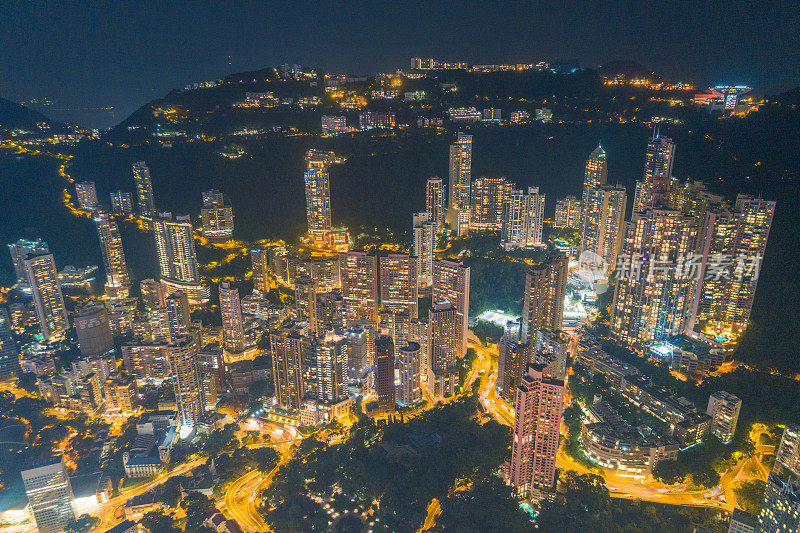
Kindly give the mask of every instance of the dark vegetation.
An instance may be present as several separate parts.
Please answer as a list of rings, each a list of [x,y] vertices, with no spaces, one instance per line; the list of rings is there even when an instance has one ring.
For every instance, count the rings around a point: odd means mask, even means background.
[[[478,411],[476,397],[470,396],[426,412],[403,423],[397,421],[378,427],[368,420],[360,421],[343,443],[328,447],[312,438],[303,441],[294,459],[281,466],[273,484],[264,492],[264,517],[275,531],[317,531],[327,529],[329,516],[319,501],[327,502],[335,508],[340,505],[367,510],[375,503],[372,529],[376,531],[415,531],[424,520],[427,506],[433,497],[443,500],[458,480],[466,483],[490,477],[508,456],[510,437],[509,429],[491,420],[480,426],[474,419]]]

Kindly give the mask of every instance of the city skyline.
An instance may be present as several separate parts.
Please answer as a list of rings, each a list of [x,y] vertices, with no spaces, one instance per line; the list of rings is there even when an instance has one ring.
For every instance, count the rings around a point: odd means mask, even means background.
[[[396,531],[562,529],[581,522],[586,530],[679,530],[690,526],[771,533],[797,519],[795,475],[800,468],[800,391],[796,389],[795,252],[796,138],[788,133],[799,114],[793,99],[766,100],[748,86],[704,86],[624,67],[595,72],[568,61],[486,62],[413,51],[397,69],[364,75],[286,63],[221,79],[198,80],[151,102],[114,130],[98,131],[50,121],[14,106],[11,124],[0,121],[0,179],[10,176],[9,224],[0,225],[9,252],[2,266],[12,275],[0,290],[0,428],[10,429],[2,452],[15,458],[0,471],[0,496],[18,496],[22,506],[5,515],[24,533],[46,524],[93,533],[146,530],[285,531],[351,529]],[[44,461],[57,480],[43,502],[37,465]]]

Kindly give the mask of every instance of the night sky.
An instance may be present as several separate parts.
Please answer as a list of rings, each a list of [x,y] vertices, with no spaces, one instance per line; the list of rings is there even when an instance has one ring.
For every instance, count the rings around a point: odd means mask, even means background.
[[[91,113],[92,126],[109,126],[148,101],[189,82],[220,78],[229,73],[291,63],[362,74],[408,67],[409,57],[418,56],[482,63],[549,61],[578,61],[582,66],[594,67],[614,59],[634,60],[674,79],[686,79],[700,84],[745,83],[768,95],[800,85],[800,2],[711,2],[552,2],[428,2],[321,3],[315,2],[55,2],[0,2],[0,96],[17,101],[47,97],[54,101],[53,109],[115,106],[115,115]]]

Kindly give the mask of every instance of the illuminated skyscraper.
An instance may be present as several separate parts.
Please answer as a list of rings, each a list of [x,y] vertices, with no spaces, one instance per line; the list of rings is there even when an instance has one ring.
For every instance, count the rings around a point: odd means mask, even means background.
[[[669,138],[659,136],[655,131],[653,137],[648,140],[644,173],[642,186],[637,188],[637,194],[635,198],[633,207],[634,213],[644,212],[647,208],[663,206],[668,196],[675,151],[675,143]]]
[[[186,294],[181,291],[177,291],[172,293],[164,299],[164,314],[161,316],[166,320],[166,324],[169,335],[164,339],[173,341],[189,333],[191,325],[191,319],[188,298]]]
[[[545,376],[543,365],[529,365],[516,392],[515,405],[515,414],[510,475],[511,483],[521,495],[527,495],[538,489],[547,492],[552,491],[555,485],[555,470],[563,408],[564,381]]]
[[[323,164],[310,163],[304,175],[308,232],[313,241],[319,244],[324,243],[326,236],[331,229],[331,213],[329,179],[328,171]]]
[[[375,388],[378,399],[378,408],[381,412],[388,413],[394,412],[395,408],[395,383],[394,374],[395,360],[394,345],[391,337],[386,335],[379,335],[375,341]]]
[[[412,317],[418,317],[418,276],[417,271],[418,261],[417,257],[404,254],[390,254],[380,259],[380,294],[381,306],[395,313],[407,312]]]
[[[232,207],[221,192],[217,190],[210,190],[202,193],[202,202],[201,215],[203,235],[207,238],[213,240],[225,240],[233,235],[234,227],[234,216]]]
[[[466,340],[468,329],[469,303],[470,293],[470,268],[457,261],[441,260],[435,260],[433,266],[432,302],[448,302],[455,306],[458,321],[456,338],[458,343],[459,357],[464,355],[467,349]]]
[[[800,425],[787,425],[784,429],[777,453],[773,471],[780,475],[790,475],[796,477],[800,477]]]
[[[412,405],[422,399],[421,387],[420,362],[420,345],[415,342],[409,342],[407,345],[399,349],[398,354],[400,369],[400,387],[397,391],[398,393],[398,401],[403,405]]]
[[[613,337],[626,345],[638,347],[663,340],[683,330],[689,313],[695,274],[689,266],[696,244],[697,229],[693,218],[684,216],[678,211],[666,209],[648,209],[626,226],[621,253],[614,276],[616,281],[610,328]]]
[[[305,330],[306,334],[310,334],[317,333],[319,320],[317,309],[317,287],[315,281],[307,276],[300,276],[295,282],[295,294],[294,309],[297,322],[305,324]]]
[[[45,342],[62,339],[69,328],[69,324],[54,259],[52,254],[48,254],[30,255],[24,260],[25,268],[28,278],[28,283],[31,288],[36,313]]]
[[[456,359],[461,347],[459,329],[462,323],[454,305],[448,301],[440,301],[434,300],[433,307],[429,310],[427,335],[429,345],[427,363],[425,369],[427,374],[426,378],[428,390],[435,399],[441,399],[449,397],[455,394],[458,383],[458,374],[456,366]]]
[[[123,190],[117,190],[110,193],[110,197],[112,212],[116,214],[128,215],[133,213],[133,202],[131,193]]]
[[[292,411],[299,411],[305,390],[302,371],[302,364],[303,352],[305,348],[303,339],[294,328],[285,328],[279,333],[270,334],[270,347],[272,354],[273,373],[277,403],[285,409]]]
[[[417,270],[419,287],[427,287],[431,285],[432,281],[432,266],[435,255],[435,250],[437,234],[437,226],[431,219],[430,213],[426,212],[422,212],[413,214],[413,224],[414,254],[418,260],[418,266]]]
[[[93,218],[97,228],[103,262],[106,273],[105,293],[109,298],[127,298],[130,291],[131,282],[127,267],[120,233],[116,223],[106,210],[101,208],[93,211]]]
[[[178,408],[178,414],[181,425],[193,427],[202,420],[205,407],[202,384],[199,372],[198,359],[198,341],[191,335],[183,335],[177,337],[167,348],[167,355],[171,372],[176,401]]]
[[[780,477],[773,472],[769,474],[763,499],[758,516],[758,533],[796,533],[800,528],[800,488],[796,481]]]
[[[556,201],[555,214],[553,228],[560,229],[571,228],[576,229],[580,228],[581,212],[581,204],[575,196],[570,195]]]
[[[9,251],[16,275],[18,286],[25,291],[30,289],[27,271],[25,264],[25,259],[30,255],[37,255],[50,253],[47,243],[39,239],[33,241],[21,239],[16,242],[8,245]]]
[[[599,144],[598,146],[590,155],[586,162],[585,167],[583,190],[581,200],[582,211],[581,218],[587,214],[586,208],[588,203],[589,190],[593,189],[597,189],[606,184],[608,174],[606,153]]]
[[[253,273],[252,279],[254,284],[254,289],[264,294],[268,293],[270,289],[270,275],[271,271],[269,266],[268,251],[260,249],[255,249],[250,251],[250,256]]]
[[[363,252],[351,251],[338,254],[342,296],[344,301],[347,321],[348,325],[364,319],[377,322],[379,307],[378,272],[377,257]]]
[[[604,185],[597,188],[590,188],[586,189],[584,214],[581,241],[581,255],[585,252],[591,252],[598,255],[604,261],[608,272],[614,268],[621,246],[625,223],[625,215],[627,198],[625,187]]]
[[[231,286],[229,282],[224,281],[219,284],[219,295],[221,315],[223,331],[223,341],[225,349],[230,353],[235,354],[243,352],[245,348],[245,341],[240,296],[237,288]]]
[[[520,334],[521,342],[534,345],[536,341],[535,332],[541,329],[551,329],[558,330],[562,329],[564,302],[566,291],[568,268],[568,258],[565,254],[553,251],[548,256],[541,264],[533,266],[527,271]]]
[[[539,187],[529,187],[527,194],[520,190],[514,190],[510,191],[503,207],[503,218],[501,240],[501,245],[507,250],[518,248],[524,248],[542,245],[542,237],[545,201],[545,194],[539,194]]]
[[[506,200],[513,188],[513,184],[507,179],[503,177],[486,177],[482,176],[472,181],[471,188],[471,198],[470,203],[471,211],[470,228],[481,230],[490,230],[497,231],[501,230],[503,222],[503,207]]]
[[[33,517],[36,523],[37,531],[41,533],[59,533],[65,530],[70,522],[76,520],[76,507],[69,477],[63,458],[58,456],[40,466],[22,471],[21,475]]]
[[[20,370],[19,350],[12,333],[13,325],[10,317],[6,308],[0,308],[0,381],[15,377]]]
[[[76,197],[77,197],[79,208],[86,210],[93,210],[98,204],[98,198],[97,196],[95,182],[91,181],[75,182]]]
[[[691,317],[686,326],[688,332],[700,324],[706,333],[724,337],[734,341],[739,338],[747,326],[774,213],[776,203],[739,194],[734,211],[726,209],[713,209],[707,212],[703,232],[705,238],[699,251],[702,256],[697,287],[693,301]]]
[[[456,142],[450,145],[449,164],[449,188],[448,209],[446,215],[446,221],[455,235],[465,235],[469,229],[472,143],[472,136],[459,132]]]
[[[316,387],[315,396],[321,402],[328,404],[336,404],[347,398],[347,365],[346,342],[344,337],[329,333],[322,338],[316,339],[310,348],[315,351],[316,375]]]
[[[516,391],[528,366],[532,361],[532,353],[531,346],[528,342],[522,343],[518,342],[510,332],[506,331],[499,345],[498,371],[496,383],[496,387],[501,397],[514,404],[516,396]]]
[[[426,212],[430,215],[430,219],[435,225],[437,233],[441,232],[444,226],[446,209],[445,198],[445,187],[442,179],[435,177],[430,177],[426,183]]]
[[[139,161],[132,164],[132,171],[136,188],[140,217],[152,219],[157,215],[154,200],[151,178],[149,169],[144,161]]]
[[[210,290],[201,283],[197,261],[193,236],[193,228],[188,216],[179,216],[173,219],[171,213],[165,213],[154,221],[156,247],[160,266],[161,282],[168,294],[177,291],[182,291],[186,293],[190,303],[197,304],[208,301]]]

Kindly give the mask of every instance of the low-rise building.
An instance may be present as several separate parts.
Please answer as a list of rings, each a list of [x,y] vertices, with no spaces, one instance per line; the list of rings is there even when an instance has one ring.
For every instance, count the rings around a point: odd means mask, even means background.
[[[643,476],[650,475],[654,467],[662,460],[672,460],[677,459],[678,443],[671,439],[663,439],[654,434],[633,428],[606,402],[600,401],[590,407],[587,421],[582,426],[581,438],[584,449],[589,457],[605,468]]]

